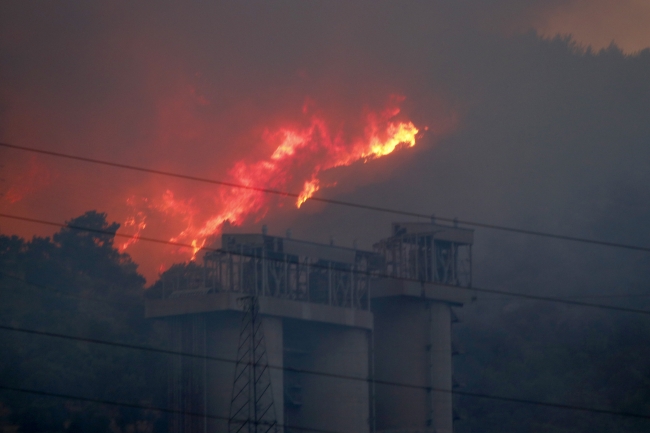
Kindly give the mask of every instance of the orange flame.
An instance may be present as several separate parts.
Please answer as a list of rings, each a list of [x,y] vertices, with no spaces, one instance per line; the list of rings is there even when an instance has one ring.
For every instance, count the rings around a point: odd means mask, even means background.
[[[410,121],[409,123],[389,124],[387,132],[388,138],[382,142],[377,137],[373,137],[370,146],[370,151],[361,155],[365,160],[375,158],[387,155],[393,152],[401,143],[411,147],[415,146],[416,142],[416,136],[419,131]]]
[[[232,182],[249,188],[222,188],[218,190],[217,210],[201,224],[196,224],[197,216],[202,213],[192,201],[177,200],[169,189],[157,204],[147,204],[148,208],[184,220],[185,228],[170,240],[174,242],[186,242],[192,245],[192,260],[205,244],[208,238],[220,233],[224,222],[240,226],[250,215],[262,219],[270,207],[270,196],[255,188],[290,190],[297,185],[303,185],[295,204],[298,209],[323,186],[318,176],[324,171],[337,167],[348,166],[358,161],[364,162],[390,154],[400,147],[412,147],[416,145],[416,137],[419,131],[412,122],[395,120],[400,111],[399,107],[393,106],[382,112],[367,114],[364,132],[351,139],[344,139],[342,131],[332,131],[322,116],[312,114],[306,127],[287,127],[271,132],[264,132],[262,139],[269,148],[268,157],[253,161],[240,160],[228,171]],[[124,244],[124,249],[135,243],[134,239]],[[402,102],[403,98],[393,98],[394,103]]]
[[[320,189],[319,180],[315,178],[311,178],[313,179],[305,182],[302,191],[299,195],[297,202],[297,207],[300,208],[305,201],[312,197],[314,193]]]
[[[136,230],[134,234],[123,243],[119,247],[120,252],[124,252],[128,247],[137,242],[140,236],[140,234],[146,227],[146,215],[141,211],[134,215],[127,218],[122,227],[135,227]]]

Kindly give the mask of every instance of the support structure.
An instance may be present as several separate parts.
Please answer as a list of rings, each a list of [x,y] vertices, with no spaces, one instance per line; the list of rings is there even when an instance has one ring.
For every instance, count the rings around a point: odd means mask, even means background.
[[[259,308],[256,296],[246,296],[239,299],[244,306],[234,379],[228,424],[228,433],[278,433],[278,428],[273,393],[262,325],[259,315]]]
[[[170,325],[174,350],[206,354],[209,359],[174,357],[171,370],[170,401],[174,411],[210,415],[203,418],[191,415],[174,414],[170,433],[255,432],[295,433],[312,429],[350,433],[388,432],[453,433],[451,308],[469,302],[472,296],[461,288],[471,286],[471,253],[474,231],[431,223],[393,223],[391,235],[377,243],[372,252],[260,234],[223,234],[221,248],[205,255],[203,265],[176,266],[165,273],[157,298],[146,300],[146,317],[165,319]]]
[[[270,406],[266,403],[251,404],[257,391],[266,389],[266,378],[254,379],[253,371],[268,371],[269,391],[264,391],[264,397],[272,395],[277,421],[275,432],[284,433],[323,430],[354,433],[369,433],[370,408],[368,343],[373,324],[370,309],[370,286],[375,274],[381,270],[382,257],[375,252],[276,237],[263,234],[223,234],[221,249],[205,255],[203,266],[192,264],[173,268],[164,276],[164,287],[158,299],[149,299],[146,304],[146,317],[165,319],[170,324],[173,332],[184,332],[188,336],[187,324],[199,317],[205,322],[204,350],[211,359],[200,375],[197,369],[183,369],[171,386],[173,395],[181,395],[194,407],[206,407],[192,413],[206,413],[210,416],[191,424],[190,415],[178,416],[179,422],[172,425],[172,433],[259,431],[270,425],[270,420],[258,418]],[[251,321],[263,327],[269,369],[244,368],[251,353],[245,349],[248,335],[257,339]],[[259,308],[251,309],[238,300],[242,298],[257,299]],[[179,387],[195,375],[199,375],[196,388]],[[172,401],[172,409],[183,411],[180,407],[177,399]],[[337,375],[352,376],[353,380],[332,377]],[[186,342],[174,340],[176,349]],[[238,331],[242,319],[247,326]],[[240,417],[244,411],[250,415]]]
[[[168,387],[170,406],[176,409],[170,418],[170,427],[172,431],[206,432],[206,417],[196,415],[188,416],[183,414],[206,414],[206,401],[204,393],[205,371],[207,360],[196,357],[187,357],[173,354],[170,359],[170,363]],[[179,352],[205,356],[206,352],[206,317],[198,315],[191,316],[181,316],[170,318],[171,344]]]
[[[461,306],[472,299],[469,293],[459,288],[471,286],[471,247],[473,240],[472,230],[427,223],[394,223],[392,236],[379,242],[375,247],[386,259],[386,273],[394,278],[382,279],[373,284],[371,301],[374,318],[374,353],[376,388],[375,401],[377,431],[420,433],[453,433],[452,394],[452,377],[451,306]],[[384,385],[387,383],[402,383],[408,386]]]

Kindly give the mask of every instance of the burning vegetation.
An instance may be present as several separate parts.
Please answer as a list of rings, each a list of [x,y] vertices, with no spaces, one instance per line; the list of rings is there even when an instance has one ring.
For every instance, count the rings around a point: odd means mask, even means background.
[[[300,189],[294,204],[298,209],[319,190],[333,186],[337,182],[323,182],[320,175],[328,170],[378,158],[388,155],[403,147],[415,147],[419,130],[412,122],[401,118],[399,105],[405,98],[394,96],[385,110],[368,112],[362,117],[361,130],[343,133],[346,125],[334,125],[321,113],[310,113],[307,104],[302,112],[307,118],[302,126],[288,126],[265,131],[261,138],[266,154],[254,160],[244,159],[236,161],[228,171],[228,181],[245,188],[221,187],[213,193],[213,203],[199,205],[194,199],[179,199],[171,189],[166,189],[160,198],[140,197],[130,197],[126,203],[134,210],[122,226],[137,236],[119,246],[122,252],[135,243],[137,237],[147,226],[147,221],[155,212],[167,219],[175,220],[182,229],[171,237],[169,241],[187,243],[193,245],[192,260],[210,237],[220,234],[225,223],[238,226],[251,219],[259,220],[269,212],[272,198],[256,187],[281,191],[295,191]],[[206,216],[205,206],[212,208],[210,214]]]

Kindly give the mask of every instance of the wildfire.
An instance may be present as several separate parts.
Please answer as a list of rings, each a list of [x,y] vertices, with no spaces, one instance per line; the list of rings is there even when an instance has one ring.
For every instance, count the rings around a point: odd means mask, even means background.
[[[299,208],[316,192],[320,189],[319,180],[314,178],[313,179],[304,183],[303,189],[299,196],[296,204],[298,208]]]
[[[322,115],[312,114],[304,127],[293,126],[265,132],[262,137],[263,143],[268,150],[267,157],[251,161],[243,160],[237,161],[228,172],[231,182],[251,189],[230,187],[218,189],[214,197],[214,204],[208,203],[201,209],[191,200],[184,201],[175,199],[174,194],[168,189],[160,200],[145,201],[148,211],[157,211],[167,216],[172,216],[183,221],[184,229],[170,239],[174,242],[184,242],[192,245],[192,260],[205,244],[208,238],[220,233],[224,223],[228,222],[233,225],[241,225],[246,219],[254,216],[259,220],[269,211],[271,197],[256,188],[291,190],[300,185],[301,189],[295,204],[299,208],[325,185],[321,184],[320,176],[322,172],[337,167],[348,166],[358,161],[364,162],[393,153],[398,148],[415,146],[418,129],[411,121],[400,121],[396,119],[400,111],[398,105],[404,98],[393,98],[391,107],[379,113],[373,112],[366,116],[364,130],[353,137],[344,137],[343,132],[332,128]],[[146,227],[144,213],[137,218],[132,217],[125,223],[125,227],[136,227],[137,235]],[[207,214],[205,207],[216,206],[200,224],[198,216]],[[124,249],[133,244],[137,239],[132,239],[122,245]]]
[[[376,137],[373,138],[370,144],[370,152],[362,154],[362,157],[366,159],[375,158],[387,155],[391,153],[401,144],[405,144],[409,147],[413,147],[416,143],[415,136],[419,132],[411,122],[407,124],[403,123],[396,124],[389,124],[387,132],[388,139],[383,142]]]
[[[131,216],[124,222],[123,227],[135,228],[135,234],[134,232],[131,238],[130,238],[119,246],[120,252],[124,252],[127,248],[136,242],[139,238],[141,233],[146,227],[146,216],[143,211],[138,211],[135,215]]]

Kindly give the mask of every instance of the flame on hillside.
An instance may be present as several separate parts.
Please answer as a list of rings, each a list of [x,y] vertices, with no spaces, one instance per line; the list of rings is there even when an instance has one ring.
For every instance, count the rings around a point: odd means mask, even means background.
[[[205,218],[205,209],[192,200],[178,200],[172,190],[166,190],[162,197],[154,200],[129,198],[129,204],[134,210],[134,215],[128,218],[124,227],[136,228],[136,237],[145,229],[146,213],[156,211],[181,223],[183,228],[169,241],[193,245],[192,260],[210,237],[220,234],[225,222],[237,226],[252,218],[259,220],[265,216],[271,207],[271,196],[258,189],[271,189],[281,191],[295,191],[300,188],[295,205],[298,209],[317,192],[335,183],[321,183],[320,175],[325,171],[337,167],[348,166],[359,161],[365,162],[388,155],[402,147],[414,147],[419,129],[411,122],[397,119],[403,97],[394,97],[391,101],[391,106],[380,112],[369,112],[363,120],[363,127],[353,137],[345,136],[340,125],[338,129],[328,123],[324,115],[312,114],[304,126],[293,126],[265,132],[261,138],[267,149],[266,156],[253,160],[240,160],[234,163],[228,173],[228,182],[250,188],[220,187],[214,194],[216,208]],[[122,252],[136,242],[135,238],[121,245]]]

